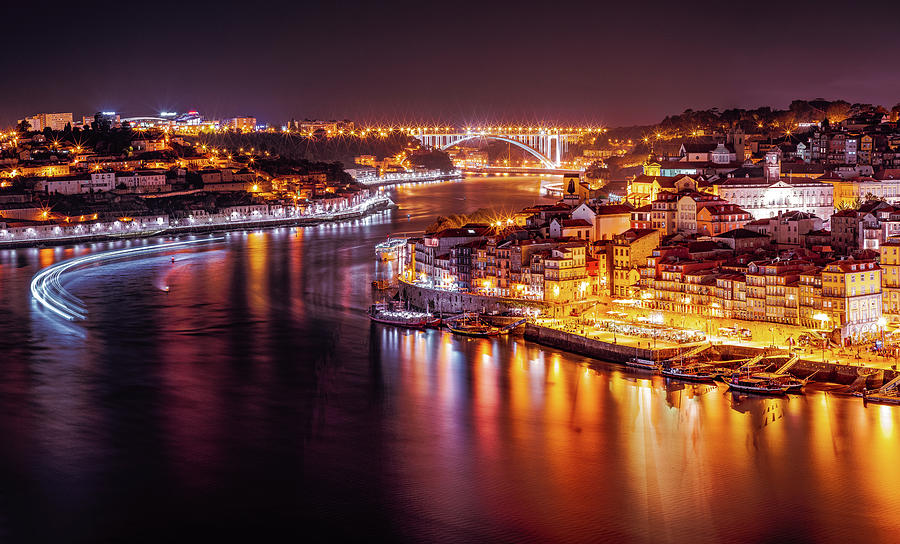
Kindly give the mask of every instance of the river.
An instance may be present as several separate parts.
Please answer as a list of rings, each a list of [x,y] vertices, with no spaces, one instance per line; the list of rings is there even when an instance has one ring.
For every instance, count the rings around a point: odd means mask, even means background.
[[[463,339],[438,331],[412,331],[370,325],[364,312],[371,299],[370,282],[388,270],[374,260],[373,245],[392,232],[421,230],[437,216],[488,206],[511,211],[540,201],[537,177],[490,177],[390,189],[400,208],[350,223],[218,234],[225,239],[171,255],[161,254],[92,267],[69,276],[67,286],[88,308],[87,321],[68,324],[34,307],[27,286],[41,267],[88,252],[152,243],[136,241],[0,252],[0,542],[172,541],[234,537],[257,541],[310,539],[416,541],[803,542],[896,541],[900,525],[900,408],[873,406],[823,390],[784,398],[745,397],[715,386],[683,384],[528,343],[520,338]]]

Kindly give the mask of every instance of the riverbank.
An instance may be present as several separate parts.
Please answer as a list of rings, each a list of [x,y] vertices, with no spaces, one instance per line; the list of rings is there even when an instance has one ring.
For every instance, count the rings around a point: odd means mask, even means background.
[[[373,213],[385,210],[396,205],[388,196],[378,195],[355,208],[340,212],[284,218],[276,218],[250,219],[230,222],[198,223],[187,225],[171,225],[153,229],[146,229],[121,233],[86,233],[82,235],[69,235],[53,237],[40,237],[18,240],[0,240],[0,249],[14,249],[18,248],[52,246],[103,241],[130,239],[196,233],[222,232],[247,229],[304,226],[313,226],[324,223],[345,221],[364,217]]]
[[[401,299],[408,301],[412,307],[425,311],[448,313],[475,312],[486,313],[491,312],[504,313],[525,310],[538,311],[546,315],[552,310],[551,305],[545,302],[474,294],[461,291],[453,291],[420,285],[408,282],[402,279],[398,279]]]
[[[610,342],[587,337],[576,333],[529,323],[525,325],[524,338],[529,341],[563,350],[572,353],[611,362],[624,363],[633,358],[659,361],[677,356],[698,346],[698,344],[687,344],[679,347],[653,348],[648,343],[645,347],[641,342],[630,342],[625,339],[621,342]],[[798,378],[807,378],[815,382],[852,386],[856,388],[876,389],[900,375],[895,369],[875,369],[867,366],[836,362],[819,362],[801,357],[787,372]],[[762,353],[789,355],[788,351],[727,344],[710,344],[710,346],[722,360],[730,360],[751,358]]]
[[[357,182],[368,187],[382,187],[410,183],[442,181],[462,178],[463,174],[458,171],[447,173],[437,171],[420,174],[404,174],[391,177],[369,178],[354,178]]]

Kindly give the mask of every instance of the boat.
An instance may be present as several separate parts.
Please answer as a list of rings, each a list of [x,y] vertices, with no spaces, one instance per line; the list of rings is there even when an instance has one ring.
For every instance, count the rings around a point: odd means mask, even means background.
[[[802,380],[785,373],[782,374],[778,373],[759,372],[752,375],[762,378],[770,379],[774,382],[788,387],[787,392],[792,393],[801,393],[804,385],[806,386],[807,380]]]
[[[808,381],[795,378],[788,374],[782,374],[770,372],[738,370],[724,373],[722,377],[724,382],[728,383],[727,379],[737,377],[746,378],[748,377],[756,380],[768,382],[779,387],[783,387],[785,392],[792,393],[802,393],[802,389]]]
[[[384,303],[371,305],[367,313],[371,321],[384,324],[415,328],[424,328],[434,319],[431,314],[424,312],[419,312],[402,308],[395,305]]]
[[[726,375],[722,377],[723,382],[731,389],[738,391],[765,394],[783,395],[787,393],[791,386],[785,383],[781,383],[777,380],[773,380],[764,376],[758,374],[752,374],[734,373],[736,374]]]
[[[375,246],[376,255],[383,261],[388,261],[397,259],[400,253],[401,248],[405,246],[407,242],[407,238],[396,238],[390,237],[385,241],[380,243]]]
[[[483,338],[492,337],[500,335],[503,331],[499,328],[486,323],[476,316],[467,316],[457,320],[452,320],[447,322],[447,329],[454,333],[465,336]]]
[[[661,367],[660,371],[662,375],[671,378],[692,381],[696,381],[709,382],[714,380],[723,373],[721,369],[712,365],[699,363],[697,364],[690,364],[678,366]]]
[[[871,393],[867,392],[861,395],[865,403],[887,404],[894,405],[900,405],[900,396],[895,393],[883,393],[873,392]]]
[[[652,360],[634,357],[625,362],[625,365],[630,367],[656,371],[659,367],[659,365],[656,361]]]

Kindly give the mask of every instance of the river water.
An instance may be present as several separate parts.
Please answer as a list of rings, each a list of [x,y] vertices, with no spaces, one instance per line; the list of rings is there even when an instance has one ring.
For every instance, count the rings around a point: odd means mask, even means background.
[[[373,245],[390,233],[422,229],[436,216],[488,206],[511,211],[540,201],[537,178],[494,177],[392,188],[399,209],[350,223],[218,234],[225,239],[170,256],[162,254],[92,267],[67,277],[67,287],[87,304],[88,320],[73,325],[34,308],[28,290],[31,277],[42,267],[86,252],[152,243],[139,241],[0,251],[0,542],[172,541],[237,537],[261,541],[309,538],[411,541],[809,542],[897,541],[900,528],[900,408],[869,406],[825,389],[786,398],[745,397],[715,386],[684,384],[546,348],[516,338],[464,339],[437,331],[410,331],[369,324],[364,312],[371,300],[370,281],[391,270],[374,261]]]

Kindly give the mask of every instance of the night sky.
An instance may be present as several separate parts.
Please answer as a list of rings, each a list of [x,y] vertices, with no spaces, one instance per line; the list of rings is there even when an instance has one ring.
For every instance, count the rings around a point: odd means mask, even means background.
[[[0,88],[0,125],[7,126],[29,113],[71,110],[77,116],[113,109],[127,116],[196,109],[210,117],[253,115],[265,122],[310,117],[400,121],[437,120],[466,123],[538,120],[615,125],[651,123],[685,108],[787,106],[792,98],[835,98],[892,105],[900,101],[900,2],[659,2],[501,2],[217,2],[117,2],[31,3],[4,4]]]

